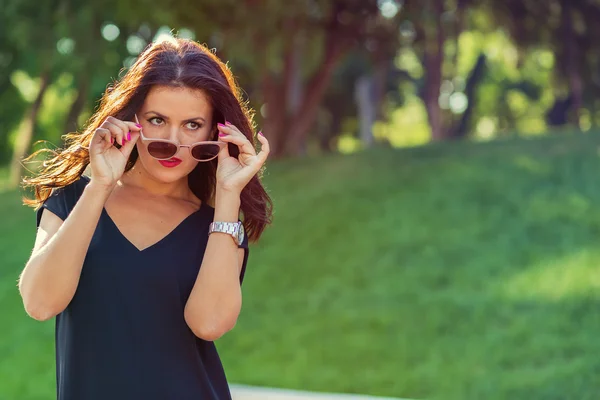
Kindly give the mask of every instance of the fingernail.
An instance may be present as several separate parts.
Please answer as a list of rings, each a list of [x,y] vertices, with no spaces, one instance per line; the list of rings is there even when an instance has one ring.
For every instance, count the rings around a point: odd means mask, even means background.
[[[219,137],[223,137],[228,135],[225,133],[221,133],[220,131],[219,136]]]
[[[130,141],[131,140],[131,136],[130,133],[132,132],[128,132],[127,137],[127,141]]]
[[[142,126],[141,125],[136,123],[135,126],[138,128],[142,128]]]
[[[221,127],[226,127],[224,124],[218,123],[218,126]]]
[[[232,125],[230,122],[226,121],[225,123],[228,125]]]
[[[114,142],[114,137],[111,137],[111,144],[115,143]]]
[[[260,130],[258,134],[264,137],[264,133],[263,135],[262,130],[261,132]]]

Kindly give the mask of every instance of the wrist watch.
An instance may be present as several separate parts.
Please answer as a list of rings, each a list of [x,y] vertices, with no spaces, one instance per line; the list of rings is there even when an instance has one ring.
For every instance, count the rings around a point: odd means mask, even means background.
[[[238,246],[243,243],[245,232],[242,222],[238,221],[239,222],[212,222],[209,227],[209,235],[215,232],[219,232],[228,234],[232,236],[235,242]]]

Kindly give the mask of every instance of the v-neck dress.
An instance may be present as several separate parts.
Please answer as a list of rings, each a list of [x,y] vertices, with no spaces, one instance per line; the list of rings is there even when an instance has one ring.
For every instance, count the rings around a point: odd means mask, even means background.
[[[184,308],[199,271],[208,240],[208,227],[214,216],[214,208],[203,203],[200,209],[190,215],[163,239],[141,251],[125,238],[105,210],[101,215],[86,255],[76,293],[67,308],[55,318],[57,400],[216,400],[231,399],[227,381],[215,344],[198,338],[189,328],[184,319]],[[79,180],[53,192],[36,214],[38,227],[44,207],[65,221],[89,182],[89,177],[82,176]],[[240,247],[246,248],[240,280],[242,284],[248,258],[248,242],[246,237]]]

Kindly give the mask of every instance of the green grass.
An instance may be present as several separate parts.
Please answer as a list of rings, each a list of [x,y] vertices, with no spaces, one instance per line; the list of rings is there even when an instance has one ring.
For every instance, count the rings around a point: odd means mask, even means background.
[[[334,156],[272,163],[265,180],[276,204],[275,223],[252,250],[244,287],[244,305],[237,327],[217,343],[230,381],[245,384],[416,398],[471,399],[594,399],[600,391],[600,312],[600,206],[600,136],[587,134],[476,144],[452,143],[405,150],[377,149],[349,156]],[[14,284],[33,243],[34,214],[20,205],[16,193],[0,194],[3,219],[1,228],[0,299],[4,308],[4,328],[0,341],[0,399],[48,399],[54,394],[53,322],[39,323],[26,318]]]

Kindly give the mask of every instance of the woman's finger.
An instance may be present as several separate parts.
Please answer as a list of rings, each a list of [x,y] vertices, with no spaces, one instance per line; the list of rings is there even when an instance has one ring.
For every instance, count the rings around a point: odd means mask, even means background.
[[[142,126],[137,123],[129,121],[123,121],[113,117],[109,117],[105,120],[105,124],[109,125],[110,124],[115,125],[121,129],[123,141],[127,141],[131,140],[131,132],[140,131]]]
[[[102,128],[108,129],[110,131],[116,142],[123,146],[126,137],[124,132],[122,128],[116,125],[109,122],[105,122],[102,126]]]
[[[117,127],[121,133],[120,138],[117,142],[122,146],[123,146],[128,137],[130,131],[129,130],[128,126],[122,121],[116,118],[110,116],[106,119],[105,123],[106,122],[108,126],[112,125]]]
[[[226,133],[245,138],[247,139],[246,135],[240,131],[237,127],[228,122],[225,123],[227,124],[218,124],[218,127],[223,128],[222,131]]]
[[[102,128],[97,128],[94,135],[97,139],[94,140],[98,143],[102,141],[104,141],[112,145],[113,141],[113,138],[111,133],[108,129]]]
[[[131,139],[127,139],[129,133],[130,134],[132,130],[133,131],[137,131],[141,130],[141,126],[137,123],[130,121],[123,121],[113,117],[108,117],[106,121],[107,122],[118,126],[122,130],[125,140],[129,140]]]
[[[106,120],[107,123],[115,125],[121,129],[124,138],[126,139],[127,135],[130,130],[128,124],[123,121],[118,119],[111,116],[109,116]]]
[[[225,126],[226,126],[232,129],[240,134],[245,136],[236,126],[231,123],[227,121],[226,120]]]
[[[136,143],[140,136],[139,132],[134,132],[130,134],[130,140],[126,141],[124,145],[122,146],[120,150],[123,155],[126,159],[128,159]]]
[[[219,139],[236,144],[242,152],[253,155],[257,154],[254,147],[250,141],[244,135],[230,127],[224,126],[226,125],[218,124],[219,132]]]
[[[261,166],[265,163],[270,152],[270,145],[268,141],[264,135],[260,131],[257,136],[261,144],[261,149],[259,153],[258,152],[257,157]]]
[[[129,131],[133,132],[138,131],[142,130],[142,126],[138,123],[130,121],[123,121],[126,125]]]
[[[256,151],[252,145],[245,137],[243,138],[231,135],[226,135],[224,136],[219,136],[219,139],[222,141],[234,144],[239,147],[240,153],[248,154],[253,156],[256,155]]]
[[[230,157],[230,155],[228,149],[228,145],[225,141],[225,145],[223,146],[222,147],[218,154],[218,162],[220,162]]]

